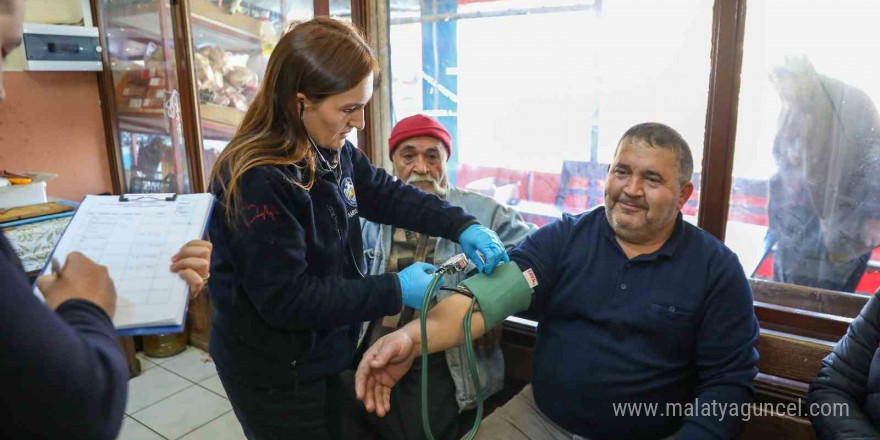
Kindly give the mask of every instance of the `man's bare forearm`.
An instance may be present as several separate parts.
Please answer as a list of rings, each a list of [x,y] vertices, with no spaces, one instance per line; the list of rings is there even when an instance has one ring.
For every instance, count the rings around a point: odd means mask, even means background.
[[[463,323],[464,318],[470,308],[472,299],[460,294],[455,294],[438,303],[427,315],[428,352],[433,353],[443,351],[460,345],[464,342]],[[416,356],[421,355],[422,343],[419,320],[414,320],[401,329],[413,340]],[[474,311],[471,322],[471,339],[476,339],[486,333],[484,321],[481,313]]]

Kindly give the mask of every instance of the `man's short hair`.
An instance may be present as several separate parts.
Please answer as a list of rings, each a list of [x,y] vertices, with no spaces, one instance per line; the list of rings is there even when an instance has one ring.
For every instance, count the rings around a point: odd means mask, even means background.
[[[681,135],[674,129],[664,124],[653,122],[648,122],[635,125],[625,132],[618,143],[618,148],[623,141],[628,139],[633,140],[640,140],[644,141],[653,147],[672,150],[676,155],[678,161],[679,183],[683,185],[692,179],[693,171],[693,159],[691,151],[687,143]],[[616,157],[617,151],[614,152]]]

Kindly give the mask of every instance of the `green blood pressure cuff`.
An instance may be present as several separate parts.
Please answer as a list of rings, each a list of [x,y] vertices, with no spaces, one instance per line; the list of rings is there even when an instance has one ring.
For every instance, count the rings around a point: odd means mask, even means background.
[[[532,270],[521,271],[515,262],[499,264],[491,275],[479,274],[465,280],[461,284],[471,292],[478,302],[487,330],[493,328],[509,316],[528,309],[532,299],[533,287],[538,284]]]

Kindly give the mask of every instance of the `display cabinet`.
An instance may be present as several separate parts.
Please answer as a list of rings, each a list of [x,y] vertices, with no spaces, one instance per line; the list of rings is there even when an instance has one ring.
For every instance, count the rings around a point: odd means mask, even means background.
[[[188,0],[193,72],[195,89],[193,93],[198,106],[203,179],[207,179],[218,156],[230,140],[254,97],[263,78],[269,56],[280,37],[290,24],[296,21],[307,20],[313,17],[314,5],[312,0],[256,0],[246,1]]]
[[[93,0],[104,46],[106,67],[103,82],[106,121],[110,128],[111,159],[119,192],[181,192],[204,191],[206,178],[217,157],[233,135],[262,80],[268,57],[284,30],[294,21],[311,19],[314,15],[314,0]]]
[[[180,96],[181,81],[176,54],[177,43],[174,38],[170,0],[96,0],[98,22],[104,49],[105,70],[103,75],[102,96],[105,118],[113,137],[109,140],[111,161],[115,167],[114,189],[120,192],[192,192],[192,184],[188,167],[188,149],[183,135],[184,129]]]

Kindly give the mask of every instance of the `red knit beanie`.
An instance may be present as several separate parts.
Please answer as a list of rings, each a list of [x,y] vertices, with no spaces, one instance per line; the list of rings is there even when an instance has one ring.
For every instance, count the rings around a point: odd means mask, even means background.
[[[408,139],[420,136],[427,136],[435,138],[441,141],[447,150],[447,162],[452,155],[451,148],[451,135],[442,124],[434,119],[424,115],[418,114],[400,120],[393,128],[389,140],[389,155],[392,160],[395,149],[404,141]]]

